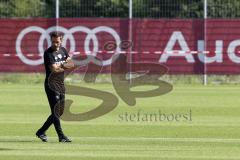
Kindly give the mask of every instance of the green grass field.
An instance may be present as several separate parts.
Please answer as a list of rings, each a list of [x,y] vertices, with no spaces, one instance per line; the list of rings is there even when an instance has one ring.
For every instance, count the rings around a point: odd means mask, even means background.
[[[240,86],[236,85],[217,85],[213,86],[191,85],[176,85],[171,93],[158,97],[137,99],[137,105],[133,107],[126,105],[123,101],[119,99],[119,104],[113,111],[101,117],[89,121],[79,122],[68,122],[64,121],[62,124],[65,132],[74,141],[70,144],[62,144],[58,142],[53,126],[47,133],[49,139],[49,143],[43,143],[35,137],[35,132],[42,124],[49,114],[49,108],[42,84],[0,84],[1,91],[0,96],[0,159],[8,160],[15,159],[19,160],[46,159],[71,160],[75,159],[88,160],[92,159],[101,160],[106,160],[125,159],[129,160],[156,159],[172,160],[173,159],[189,160],[210,159],[224,159],[228,160],[235,159],[239,159],[240,155],[239,149],[240,145]],[[162,113],[171,114],[187,114],[191,111],[191,119],[176,121],[143,121],[132,121],[120,118],[127,113],[136,115],[138,111],[144,114],[158,113],[160,109]],[[67,95],[66,97],[74,100],[74,104],[70,110],[75,113],[85,112],[96,107],[102,101],[84,97]],[[111,84],[96,84],[88,86],[115,94]]]

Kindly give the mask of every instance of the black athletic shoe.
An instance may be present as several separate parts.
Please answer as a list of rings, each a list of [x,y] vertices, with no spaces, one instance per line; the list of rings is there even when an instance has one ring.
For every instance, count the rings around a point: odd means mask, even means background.
[[[66,136],[63,136],[59,137],[59,142],[64,142],[69,143],[67,142],[72,142],[72,140],[71,140]]]
[[[43,133],[41,133],[37,132],[36,135],[38,138],[42,140],[42,142],[48,142],[48,140],[47,136]]]

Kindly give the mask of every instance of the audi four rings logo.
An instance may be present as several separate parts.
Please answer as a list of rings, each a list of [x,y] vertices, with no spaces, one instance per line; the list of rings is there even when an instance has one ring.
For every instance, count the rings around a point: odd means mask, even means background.
[[[104,66],[109,65],[115,60],[117,56],[113,56],[121,52],[121,50],[120,46],[121,40],[117,32],[113,29],[109,27],[105,26],[100,26],[93,29],[90,29],[84,26],[78,26],[67,29],[63,27],[59,26],[58,27],[54,26],[47,29],[46,30],[40,27],[36,26],[31,26],[22,30],[19,34],[16,41],[16,51],[17,55],[25,64],[32,65],[39,65],[43,63],[44,43],[45,39],[46,40],[49,47],[51,44],[50,37],[50,33],[56,30],[63,33],[64,34],[63,39],[62,45],[65,47],[68,39],[70,43],[70,52],[75,52],[76,50],[76,43],[73,34],[77,32],[83,32],[87,34],[87,35],[84,41],[84,50],[87,55],[92,55],[88,57],[94,57],[89,59],[88,60],[89,63],[89,60],[98,65],[102,65]],[[99,47],[99,43],[96,34],[100,32],[106,32],[112,35],[117,45],[114,53],[109,59],[101,61],[100,60],[95,58],[95,57],[98,53]],[[29,59],[24,55],[22,51],[21,46],[22,41],[26,34],[28,34],[32,32],[39,32],[41,35],[38,44],[38,49],[40,56],[40,58],[36,60],[30,59]],[[93,48],[91,52],[90,49],[90,43],[91,39],[93,43]]]

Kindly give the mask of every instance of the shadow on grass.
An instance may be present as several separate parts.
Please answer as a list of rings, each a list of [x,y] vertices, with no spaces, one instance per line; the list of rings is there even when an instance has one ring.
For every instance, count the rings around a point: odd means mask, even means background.
[[[29,143],[36,142],[38,141],[30,140],[18,140],[14,139],[12,140],[0,140],[0,143],[19,143],[17,142],[25,143]],[[1,151],[1,147],[0,149]]]
[[[0,148],[0,151],[6,151],[11,150],[15,150],[17,149],[5,148]]]

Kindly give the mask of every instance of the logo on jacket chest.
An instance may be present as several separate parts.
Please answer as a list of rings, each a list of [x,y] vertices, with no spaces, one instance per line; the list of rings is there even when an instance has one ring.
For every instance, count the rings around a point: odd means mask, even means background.
[[[66,58],[65,54],[64,57],[62,54],[58,54],[54,56],[56,62],[65,60],[65,56]]]
[[[55,64],[64,64],[62,63],[67,62],[65,61],[66,55],[61,55],[63,54],[59,53],[55,55],[54,54]]]

